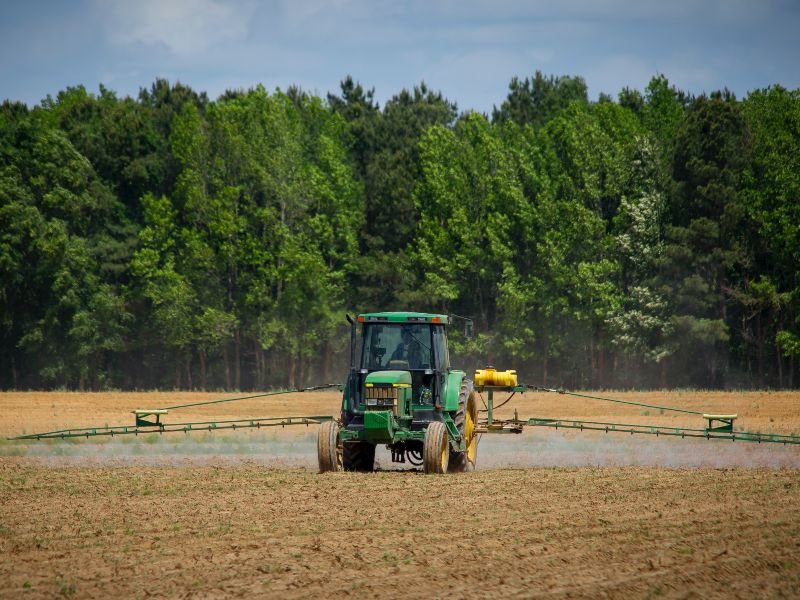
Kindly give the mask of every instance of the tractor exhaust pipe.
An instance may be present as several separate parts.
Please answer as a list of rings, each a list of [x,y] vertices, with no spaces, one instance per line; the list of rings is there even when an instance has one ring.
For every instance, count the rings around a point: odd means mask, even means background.
[[[355,356],[356,334],[356,323],[350,316],[346,314],[346,318],[349,323],[351,327],[350,338],[350,370],[353,371],[355,370]]]
[[[341,422],[346,425],[350,421],[348,417],[353,405],[357,404],[358,382],[357,372],[355,363],[356,345],[356,322],[350,315],[346,314],[346,318],[350,325],[350,373],[347,382],[349,389],[347,396],[350,399],[342,405]]]

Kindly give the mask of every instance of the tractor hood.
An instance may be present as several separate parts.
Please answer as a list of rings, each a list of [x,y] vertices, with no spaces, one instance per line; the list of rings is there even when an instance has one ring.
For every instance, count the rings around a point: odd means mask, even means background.
[[[411,386],[411,375],[410,371],[391,370],[389,371],[375,371],[368,374],[365,381],[365,386],[370,387],[377,385],[391,385],[397,387],[407,387]]]
[[[405,414],[409,409],[411,393],[411,374],[407,371],[376,371],[367,375],[365,383],[365,395],[364,432],[366,440],[375,443],[392,443],[397,425],[396,417],[400,414]]]

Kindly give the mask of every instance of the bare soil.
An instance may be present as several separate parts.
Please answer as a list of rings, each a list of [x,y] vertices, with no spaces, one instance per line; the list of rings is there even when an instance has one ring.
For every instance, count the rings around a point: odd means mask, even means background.
[[[316,474],[314,430],[301,427],[272,432],[155,436],[132,440],[0,444],[0,598],[78,597],[82,598],[131,597],[397,597],[796,597],[800,596],[800,447],[678,440],[534,430],[520,436],[483,436],[479,451],[480,470],[453,476],[426,476],[416,471],[381,471],[371,474]],[[133,423],[129,410],[221,397],[217,394],[52,394],[32,393],[0,394],[0,436],[72,426]],[[788,433],[800,430],[800,394],[687,393],[608,395],[713,412],[738,412],[743,429]],[[551,394],[529,394],[516,405],[520,415],[700,426],[695,417]],[[338,393],[308,393],[188,409],[180,419],[336,414]]]

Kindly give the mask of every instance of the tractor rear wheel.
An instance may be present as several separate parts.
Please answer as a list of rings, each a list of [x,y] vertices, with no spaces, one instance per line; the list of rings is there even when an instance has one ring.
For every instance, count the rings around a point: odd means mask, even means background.
[[[343,444],[342,464],[345,471],[372,472],[374,467],[375,445],[368,442],[348,442]]]
[[[478,436],[475,431],[477,419],[477,406],[471,381],[465,378],[462,382],[460,390],[458,410],[454,418],[454,423],[465,442],[465,451],[450,451],[448,472],[462,472],[474,469],[477,455]]]
[[[322,473],[342,470],[342,447],[338,440],[339,426],[336,421],[329,421],[322,424],[318,433],[318,456],[319,472]]]
[[[439,421],[434,421],[429,424],[426,430],[423,452],[423,469],[425,473],[442,474],[447,472],[449,460],[449,444],[447,430],[444,423]]]

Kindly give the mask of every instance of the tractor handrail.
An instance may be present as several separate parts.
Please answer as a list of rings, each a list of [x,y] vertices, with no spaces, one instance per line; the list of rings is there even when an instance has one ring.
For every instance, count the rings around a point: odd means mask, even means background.
[[[278,426],[282,427],[294,425],[313,425],[336,419],[329,415],[313,415],[309,416],[290,416],[266,417],[174,423],[150,423],[146,425],[109,425],[94,427],[71,428],[52,431],[28,434],[7,438],[12,441],[78,438],[86,438],[98,436],[135,435],[158,434],[180,432],[186,433],[194,431],[209,431],[231,429],[262,428]]]
[[[183,408],[214,404],[230,402],[249,399],[272,396],[293,393],[301,393],[311,391],[315,391],[339,386],[341,384],[333,383],[298,389],[283,390],[246,396],[197,402],[171,406],[163,407],[159,410],[173,410]]]
[[[527,385],[528,389],[535,391],[539,391],[550,392],[584,398],[593,399],[610,402],[637,406],[675,412],[699,415],[704,415],[704,412],[665,406],[609,398],[572,392],[562,389],[547,388],[530,385]]]

